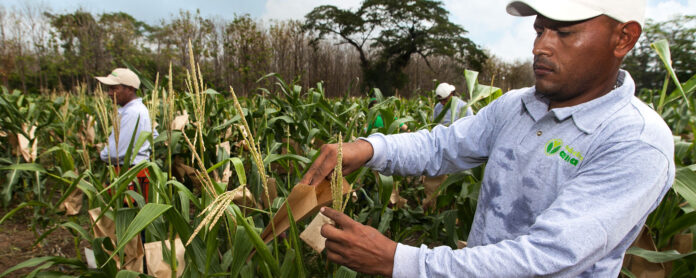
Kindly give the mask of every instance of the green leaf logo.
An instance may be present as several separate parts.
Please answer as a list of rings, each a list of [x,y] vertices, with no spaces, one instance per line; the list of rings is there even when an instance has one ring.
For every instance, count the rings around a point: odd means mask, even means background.
[[[561,139],[551,139],[546,145],[545,151],[546,155],[552,155],[558,152],[561,148],[563,144],[563,143]]]

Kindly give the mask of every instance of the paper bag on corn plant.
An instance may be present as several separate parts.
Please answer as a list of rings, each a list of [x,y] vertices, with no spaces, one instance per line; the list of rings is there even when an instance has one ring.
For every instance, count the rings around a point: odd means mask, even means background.
[[[160,241],[144,243],[145,255],[147,266],[148,274],[158,278],[170,278],[172,273],[169,262],[164,260],[162,242]],[[181,277],[186,266],[186,262],[184,258],[185,248],[180,238],[175,238],[175,253],[177,262],[176,277]],[[170,249],[170,240],[164,240],[167,249]]]
[[[124,249],[125,256],[124,257],[124,262],[122,265],[118,256],[114,257],[114,259],[118,268],[139,272],[143,272],[143,260],[144,254],[143,245],[139,234],[128,242]],[[105,214],[102,218],[96,221],[101,213],[101,208],[95,208],[88,211],[89,216],[92,224],[95,238],[100,237],[109,237],[114,244],[114,247],[116,245],[115,222]],[[111,255],[110,251],[106,252]]]
[[[401,197],[399,193],[398,186],[395,186],[393,190],[392,191],[390,198],[390,203],[391,205],[395,205],[396,208],[402,208],[405,204],[406,206],[407,201],[405,198]]]
[[[324,224],[328,224],[335,225],[334,221],[319,212],[315,217],[300,235],[299,237],[308,245],[312,248],[318,253],[321,253],[325,248],[326,238],[321,235],[321,229]]]
[[[233,203],[234,203],[239,206],[247,207],[251,207],[258,208],[258,205],[255,200],[253,195],[250,191],[247,186],[243,186],[245,187],[241,190],[236,191],[233,198]]]
[[[328,180],[324,180],[321,184],[314,186],[299,184],[295,185],[286,199],[286,202],[282,205],[272,219],[273,224],[268,224],[262,232],[261,237],[266,244],[278,235],[289,229],[289,220],[287,212],[287,206],[289,206],[295,221],[299,221],[316,212],[323,206],[327,205],[332,202],[331,184]],[[342,191],[344,195],[350,192],[351,186],[344,177]]]
[[[171,129],[174,130],[178,130],[182,131],[189,122],[189,116],[186,110],[183,110],[183,111],[182,115],[176,116],[175,118],[171,123]]]
[[[430,177],[425,177],[423,181],[424,188],[425,190],[426,198],[423,202],[422,206],[426,210],[433,206],[438,196],[436,193],[441,184],[447,179],[447,175],[440,176]]]
[[[95,127],[94,129],[95,120],[93,116],[89,115],[87,115],[87,119],[82,123],[82,129],[77,135],[80,140],[90,144],[91,145],[93,144],[96,136],[95,133]]]
[[[72,192],[59,206],[57,211],[65,211],[65,215],[69,216],[78,214],[82,206],[84,193],[80,189],[76,188]]]
[[[21,154],[25,161],[30,162],[34,162],[37,156],[37,150],[38,138],[35,138],[35,133],[37,126],[32,126],[29,130],[26,125],[23,125],[22,130],[31,138],[27,138],[21,134],[17,134],[17,153]],[[30,142],[30,139],[34,139],[31,147],[29,146]]]
[[[674,235],[671,241],[671,244],[663,248],[662,247],[662,251],[675,250],[681,254],[685,254],[689,253],[693,250],[692,245],[693,247],[693,234],[688,234],[680,234]],[[666,272],[666,276],[669,276],[673,268],[673,262],[665,262],[664,264]]]
[[[627,254],[624,259],[623,268],[627,269],[637,277],[650,278],[658,278],[666,277],[667,272],[663,263],[652,263],[641,257],[635,255]],[[632,246],[635,246],[646,250],[657,251],[655,244],[646,226],[644,226],[639,235],[634,242]]]

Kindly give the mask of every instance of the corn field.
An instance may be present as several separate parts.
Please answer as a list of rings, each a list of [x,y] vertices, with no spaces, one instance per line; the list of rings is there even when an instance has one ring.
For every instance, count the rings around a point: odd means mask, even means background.
[[[153,80],[144,80],[140,95],[149,108],[158,137],[146,132],[123,143],[136,150],[147,140],[153,148],[150,159],[118,172],[115,166],[100,161],[98,153],[111,130],[118,122],[115,105],[98,89],[79,88],[75,91],[45,95],[28,95],[2,87],[0,98],[0,198],[4,207],[13,208],[0,219],[0,225],[21,211],[32,210],[31,228],[37,237],[37,244],[59,229],[68,230],[73,235],[77,253],[75,257],[55,256],[32,258],[0,273],[0,277],[10,276],[19,269],[33,269],[29,277],[137,277],[146,275],[126,268],[128,244],[140,235],[143,243],[159,242],[157,251],[171,277],[355,277],[361,274],[329,262],[324,254],[315,251],[299,238],[315,214],[296,215],[286,201],[324,143],[346,142],[377,132],[388,134],[398,133],[403,123],[412,131],[432,128],[432,109],[436,102],[432,91],[410,99],[382,96],[378,90],[371,91],[379,103],[368,109],[370,98],[327,98],[322,82],[309,89],[287,81],[272,73],[262,78],[275,84],[238,98],[233,88],[208,88],[192,55],[186,75],[187,91],[174,91],[171,70]],[[334,205],[359,222],[374,227],[392,239],[406,244],[447,245],[455,249],[466,239],[472,222],[483,172],[481,167],[450,175],[433,191],[427,189],[421,177],[385,176],[364,168],[344,177],[336,177],[331,196]],[[633,246],[628,252],[634,259],[669,267],[670,277],[696,277],[696,255],[693,239],[686,250],[674,250],[676,240],[691,237],[696,230],[696,149],[694,144],[696,75],[682,84],[669,64],[669,49],[665,42],[655,42],[653,46],[665,63],[665,85],[639,96],[662,115],[675,135],[675,162],[678,167],[675,183],[661,204],[650,216],[646,224],[652,246]],[[476,112],[502,94],[501,89],[477,83],[477,73],[466,71],[466,75],[469,104]],[[98,235],[99,219],[108,219],[116,225],[114,239]],[[67,216],[66,201],[83,194],[77,216]],[[149,174],[149,192],[144,192],[135,175],[145,168]],[[384,121],[384,127],[374,128],[370,125],[379,114]],[[621,275],[634,278],[631,266],[625,265]],[[277,215],[287,216],[285,224],[271,220]],[[86,242],[92,255],[76,247]],[[95,268],[88,266],[87,256],[93,256]],[[129,150],[125,161],[131,161],[133,156]]]

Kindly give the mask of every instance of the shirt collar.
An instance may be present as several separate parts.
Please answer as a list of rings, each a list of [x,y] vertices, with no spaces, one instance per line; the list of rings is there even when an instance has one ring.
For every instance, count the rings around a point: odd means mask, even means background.
[[[612,114],[628,103],[635,93],[635,84],[629,73],[620,69],[618,84],[621,85],[605,95],[587,102],[570,107],[556,108],[550,111],[560,122],[572,116],[576,126],[582,131],[589,134],[595,131],[598,126]],[[525,107],[534,120],[537,121],[548,113],[548,99],[536,93],[533,89],[530,94],[524,96],[522,100]]]
[[[135,98],[122,107],[118,108],[118,112],[121,113],[122,113],[138,103],[141,103],[142,105],[142,98]]]

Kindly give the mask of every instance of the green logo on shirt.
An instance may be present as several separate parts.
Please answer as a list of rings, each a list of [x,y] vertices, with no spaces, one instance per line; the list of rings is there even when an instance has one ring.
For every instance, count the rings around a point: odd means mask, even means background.
[[[561,139],[552,139],[547,143],[545,151],[546,155],[552,155],[558,152],[561,148],[563,143]]]
[[[547,156],[555,155],[557,153],[560,158],[565,161],[574,166],[577,166],[578,163],[583,160],[583,156],[579,152],[574,150],[571,146],[567,145],[563,148],[563,141],[560,139],[552,139],[547,142],[544,150]]]

